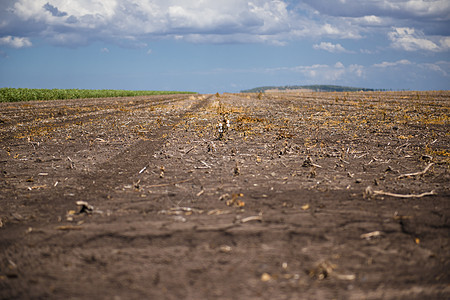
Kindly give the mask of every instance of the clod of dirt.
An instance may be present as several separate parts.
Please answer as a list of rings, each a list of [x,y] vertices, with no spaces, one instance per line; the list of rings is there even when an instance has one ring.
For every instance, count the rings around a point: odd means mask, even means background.
[[[236,165],[234,169],[234,175],[236,176],[240,175],[240,169],[238,165],[236,163]]]
[[[159,176],[160,178],[164,178],[165,173],[165,169],[164,166],[161,166],[160,169],[160,175]]]
[[[312,278],[319,279],[317,280],[322,280],[330,276],[330,275],[336,267],[336,265],[331,263],[327,261],[323,261],[313,268],[308,271],[308,275]]]
[[[267,273],[263,273],[261,276],[261,281],[266,282],[271,280],[272,279],[271,275]]]
[[[311,167],[313,164],[312,159],[308,156],[304,161],[302,165],[302,167]]]
[[[79,208],[79,214],[84,213],[88,214],[93,212],[94,211],[94,207],[87,202],[85,201],[77,201],[76,204]]]

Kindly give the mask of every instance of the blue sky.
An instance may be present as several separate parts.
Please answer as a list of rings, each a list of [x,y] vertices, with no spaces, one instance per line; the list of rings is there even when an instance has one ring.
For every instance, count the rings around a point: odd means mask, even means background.
[[[159,90],[186,90],[204,93],[233,92],[264,85],[284,85],[329,84],[399,90],[448,90],[450,86],[450,0],[444,0],[264,0],[4,0],[0,0],[0,87],[108,89]]]

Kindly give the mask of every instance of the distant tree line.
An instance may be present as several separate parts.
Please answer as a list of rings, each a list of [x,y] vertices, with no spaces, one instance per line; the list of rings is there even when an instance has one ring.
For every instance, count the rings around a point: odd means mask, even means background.
[[[381,89],[374,89],[366,88],[352,87],[333,85],[287,85],[285,86],[268,86],[258,87],[251,89],[240,91],[243,93],[257,93],[264,92],[268,90],[290,90],[307,89],[312,91],[321,92],[339,92],[370,91],[384,91]]]

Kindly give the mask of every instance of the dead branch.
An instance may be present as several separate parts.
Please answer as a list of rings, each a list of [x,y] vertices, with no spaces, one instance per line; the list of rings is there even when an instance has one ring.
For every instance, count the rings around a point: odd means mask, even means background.
[[[435,191],[433,190],[429,192],[425,192],[420,194],[399,194],[387,192],[379,190],[373,190],[371,186],[368,186],[365,190],[364,194],[368,196],[377,195],[381,195],[394,197],[401,198],[421,198],[427,196],[437,195]]]
[[[185,180],[184,180],[176,182],[169,183],[163,184],[159,184],[147,186],[145,187],[149,188],[158,187],[162,187],[167,186],[174,185],[190,181],[193,179],[187,179]]]
[[[211,166],[206,163],[207,162],[201,161],[200,162],[208,168],[211,168]]]
[[[139,174],[143,173],[146,169],[147,169],[148,165],[146,166],[139,171]]]
[[[187,154],[192,151],[195,147],[192,147],[183,154]]]
[[[200,160],[200,162],[205,166],[201,167],[193,167],[196,169],[209,169],[212,167],[205,162]]]
[[[382,235],[383,234],[379,231],[372,231],[374,232],[364,233],[366,234],[361,234],[360,237],[361,239],[365,239],[369,240],[374,237],[378,237]]]
[[[206,214],[209,215],[218,215],[229,214],[233,212],[230,210],[223,210],[219,209],[215,209],[210,211]]]
[[[430,168],[433,164],[434,163],[431,163],[427,165],[423,171],[412,173],[407,174],[403,174],[397,177],[397,179],[407,178],[412,177],[424,175]]]
[[[262,221],[262,215],[260,214],[261,215],[251,216],[247,217],[240,220],[241,223],[244,223],[252,221]]]

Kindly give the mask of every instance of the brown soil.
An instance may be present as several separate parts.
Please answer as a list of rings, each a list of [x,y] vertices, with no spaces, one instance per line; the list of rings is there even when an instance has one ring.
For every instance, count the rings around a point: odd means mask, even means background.
[[[449,92],[373,92],[367,93],[286,93],[263,95],[230,94],[197,96],[169,96],[16,103],[0,103],[0,298],[75,299],[345,299],[450,299],[450,257]],[[231,126],[219,140],[218,122],[228,118]]]

